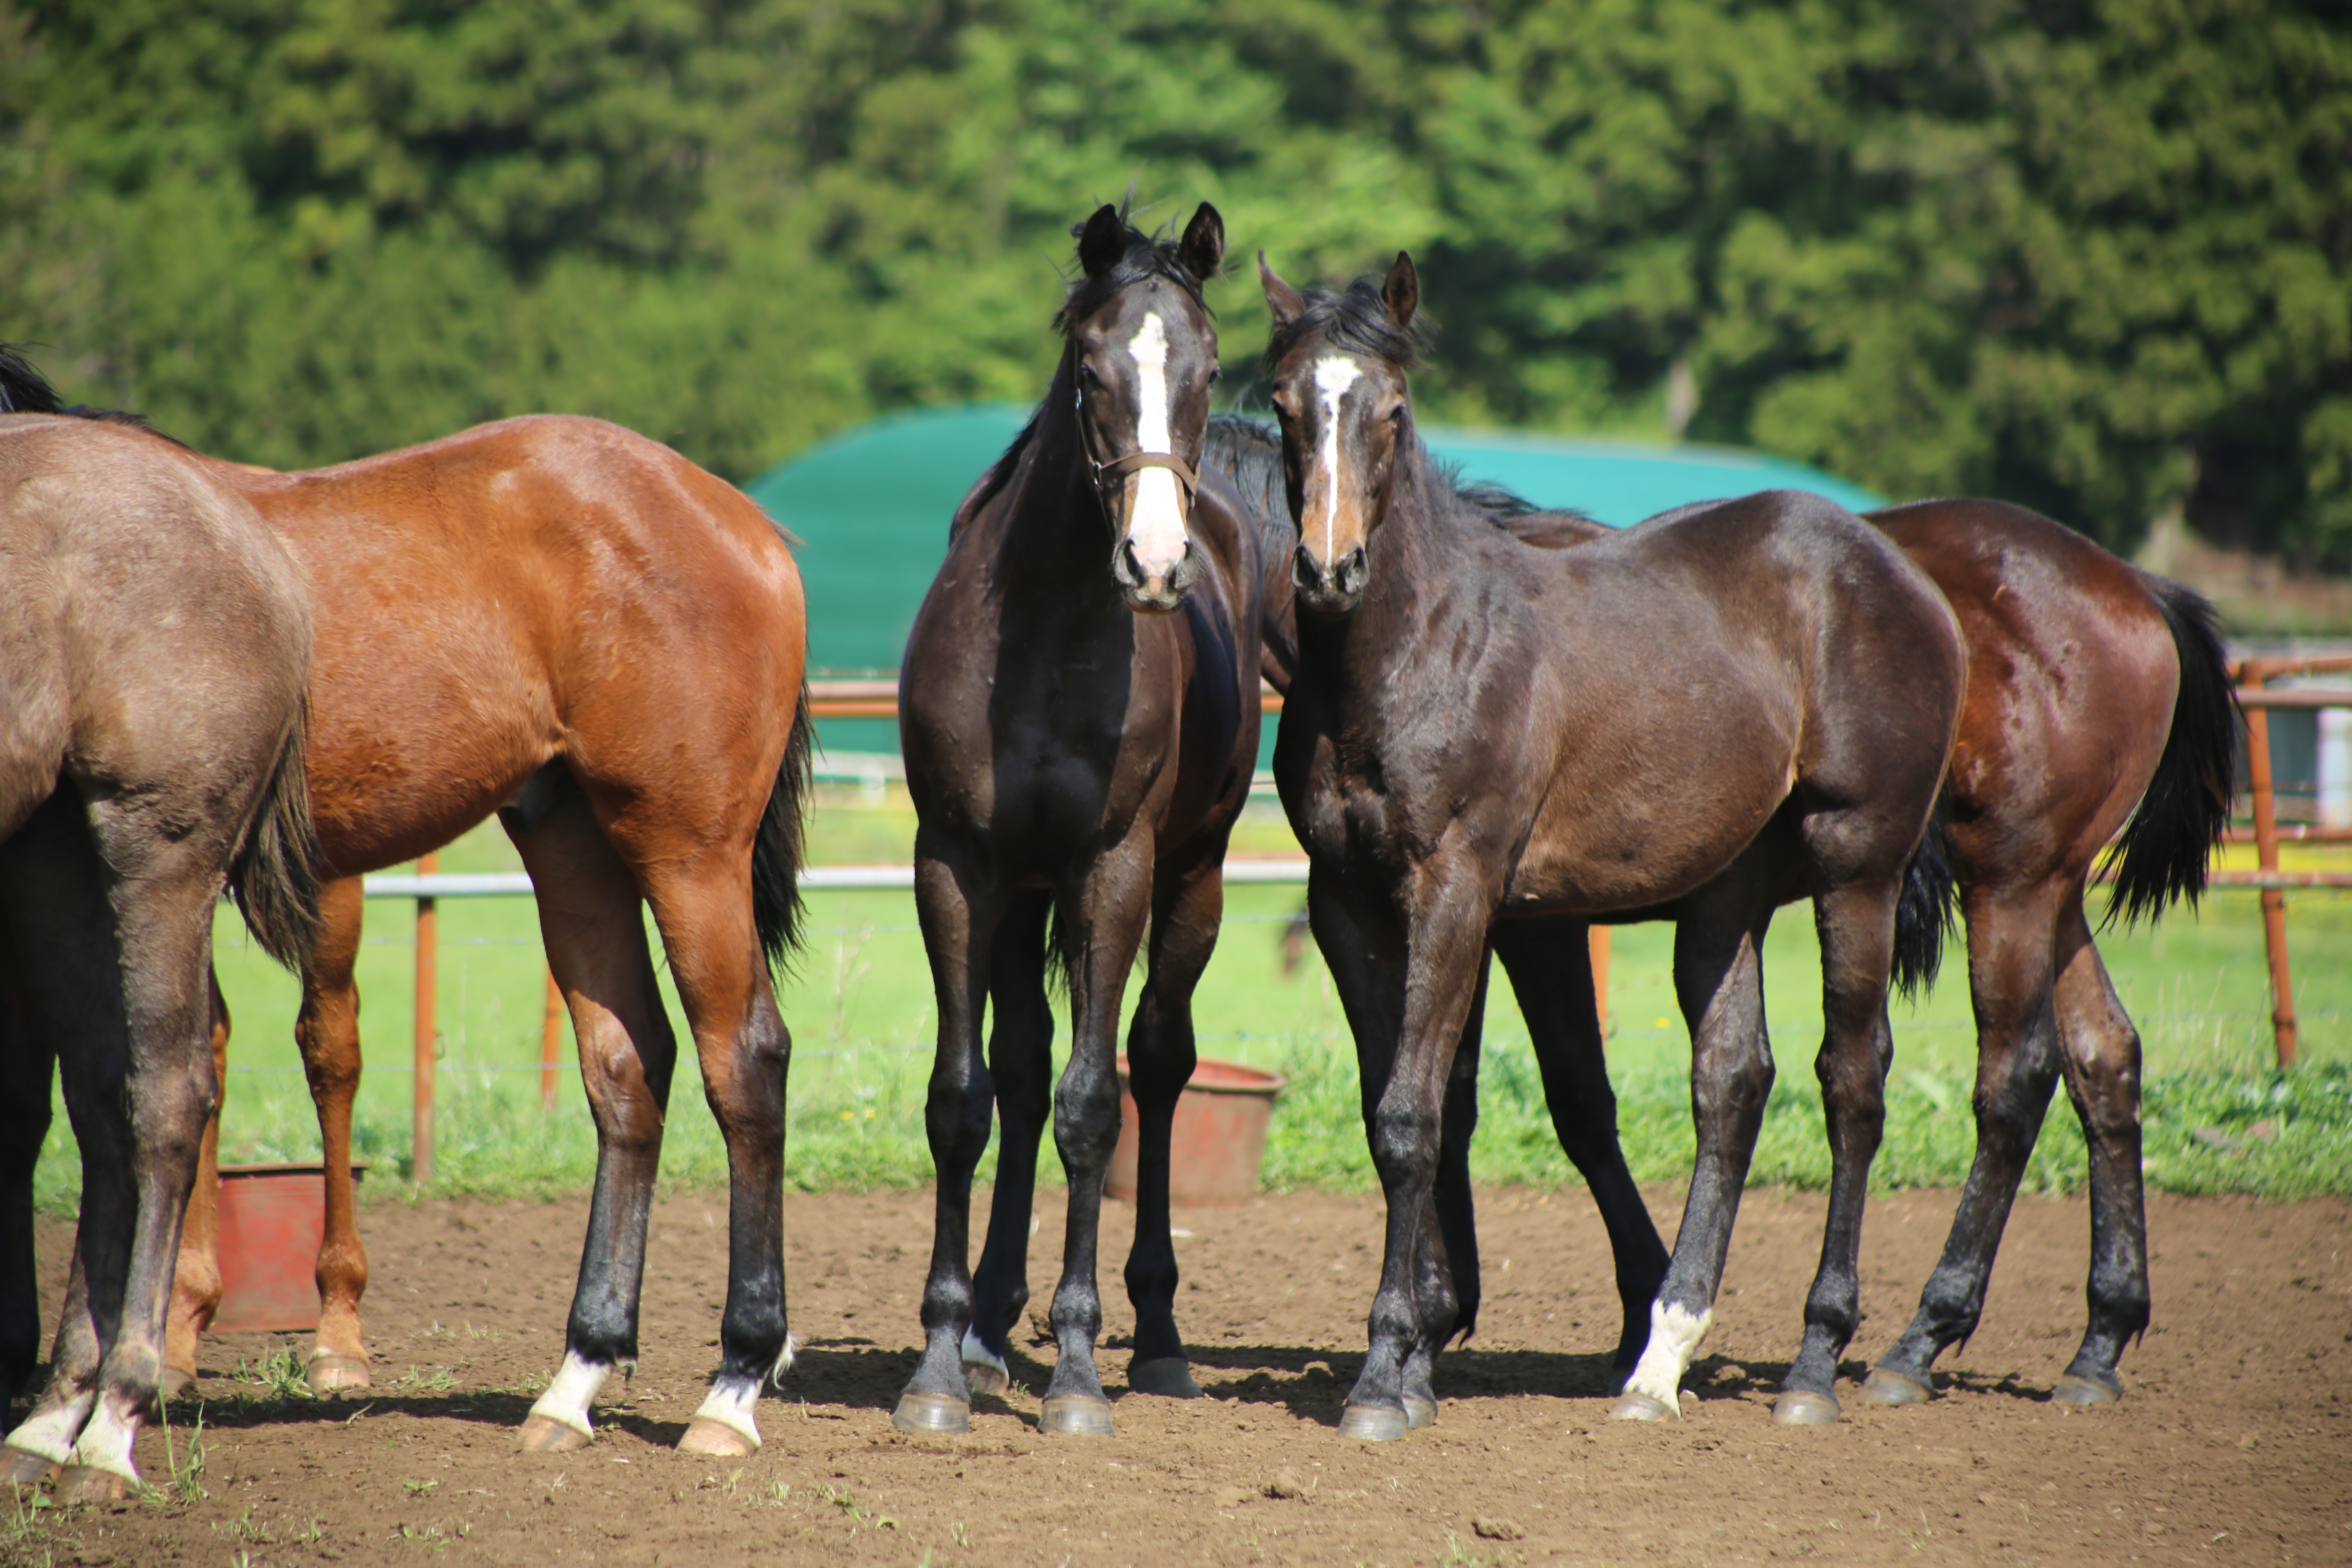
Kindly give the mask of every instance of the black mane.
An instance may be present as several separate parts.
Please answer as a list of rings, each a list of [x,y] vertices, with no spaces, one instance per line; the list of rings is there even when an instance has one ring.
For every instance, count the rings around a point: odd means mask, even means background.
[[[123,426],[146,431],[181,447],[185,445],[165,433],[156,429],[145,416],[132,411],[102,409],[81,404],[64,404],[43,374],[19,351],[29,345],[0,343],[0,413],[45,413]]]
[[[1429,342],[1418,322],[1400,328],[1381,298],[1382,279],[1371,276],[1356,279],[1343,291],[1315,289],[1305,291],[1305,309],[1289,322],[1275,326],[1264,360],[1270,372],[1308,334],[1319,331],[1338,348],[1386,360],[1406,372],[1423,364]]]

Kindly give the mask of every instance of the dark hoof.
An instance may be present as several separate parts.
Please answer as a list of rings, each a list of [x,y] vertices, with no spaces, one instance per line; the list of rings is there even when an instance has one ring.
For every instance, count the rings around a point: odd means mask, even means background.
[[[520,1432],[519,1446],[520,1451],[528,1453],[563,1453],[576,1451],[589,1446],[592,1440],[591,1434],[544,1415],[533,1415],[527,1417]]]
[[[1680,1412],[1649,1394],[1637,1392],[1628,1392],[1622,1394],[1611,1411],[1611,1418],[1648,1422],[1657,1422],[1679,1418]]]
[[[1840,1418],[1840,1405],[1834,1397],[1808,1390],[1785,1388],[1775,1399],[1771,1417],[1776,1426],[1819,1426],[1833,1424]]]
[[[965,1385],[969,1394],[1002,1396],[1010,1389],[1011,1383],[1008,1373],[989,1363],[966,1361],[961,1364]]]
[[[1133,1361],[1129,1371],[1129,1386],[1132,1392],[1175,1398],[1199,1398],[1203,1392],[1191,1375],[1187,1359],[1181,1356]]]
[[[1409,1429],[1417,1430],[1435,1425],[1438,1415],[1438,1407],[1435,1401],[1409,1394],[1404,1395],[1402,1401]]]
[[[1044,1433],[1074,1436],[1109,1437],[1115,1435],[1110,1403],[1105,1398],[1083,1394],[1057,1394],[1044,1398],[1039,1426]]]
[[[1345,1407],[1339,1426],[1339,1433],[1342,1437],[1370,1442],[1402,1440],[1412,1426],[1405,1409],[1380,1405],[1362,1405],[1351,1403]]]
[[[719,1458],[743,1458],[757,1452],[761,1445],[758,1441],[724,1423],[698,1415],[692,1419],[677,1445],[679,1452]]]
[[[130,1495],[136,1483],[114,1472],[86,1466],[69,1465],[62,1468],[52,1499],[59,1506],[100,1505],[121,1500]]]
[[[0,1447],[0,1484],[26,1487],[34,1486],[58,1474],[60,1468],[58,1462],[44,1456],[14,1447]]]
[[[2067,1373],[2060,1375],[2053,1384],[2052,1398],[2054,1403],[2078,1406],[2088,1406],[2116,1403],[2124,1396],[2120,1381],[2111,1375],[2104,1380]]]
[[[893,1413],[893,1423],[898,1429],[917,1434],[948,1436],[966,1434],[970,1428],[970,1402],[949,1395],[909,1391],[902,1394]]]
[[[161,1374],[158,1388],[159,1402],[167,1403],[189,1398],[194,1391],[197,1374],[194,1369],[167,1365]]]
[[[312,1356],[305,1366],[306,1378],[314,1393],[325,1394],[349,1390],[364,1390],[373,1386],[368,1363],[364,1358],[322,1351]]]
[[[1856,1396],[1863,1403],[1885,1406],[1905,1406],[1928,1403],[1933,1397],[1932,1388],[1927,1382],[1885,1366],[1873,1368]]]

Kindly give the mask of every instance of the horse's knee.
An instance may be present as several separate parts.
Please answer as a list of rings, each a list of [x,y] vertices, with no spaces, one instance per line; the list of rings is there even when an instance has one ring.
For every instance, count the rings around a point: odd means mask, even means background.
[[[1704,1070],[1694,1074],[1693,1091],[1695,1109],[1703,1120],[1761,1111],[1776,1079],[1776,1068],[1768,1049],[1759,1042],[1724,1052]]]
[[[1118,1084],[1115,1078],[1107,1074],[1078,1086],[1066,1086],[1054,1105],[1055,1142],[1066,1161],[1107,1162],[1116,1143],[1120,1123]]]
[[[1370,1152],[1376,1169],[1388,1184],[1432,1184],[1434,1179],[1441,1132],[1441,1117],[1430,1107],[1394,1104],[1385,1100],[1372,1113],[1368,1130]]]

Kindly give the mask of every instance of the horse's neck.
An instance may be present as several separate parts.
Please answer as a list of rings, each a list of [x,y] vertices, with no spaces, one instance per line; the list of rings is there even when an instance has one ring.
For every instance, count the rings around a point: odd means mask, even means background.
[[[1038,600],[1057,619],[1075,613],[1114,620],[1129,616],[1110,569],[1110,536],[1099,502],[1088,481],[1074,405],[1075,384],[1066,352],[1042,407],[1035,432],[1004,491],[993,545],[995,561],[992,575],[998,593],[1009,601]]]
[[[1369,546],[1369,577],[1357,609],[1343,617],[1322,617],[1301,610],[1297,617],[1300,664],[1331,696],[1344,722],[1349,713],[1365,705],[1391,714],[1395,692],[1430,667],[1428,648],[1444,637],[1438,608],[1450,595],[1449,575],[1460,566],[1461,542],[1453,519],[1443,510],[1439,481],[1417,443],[1398,471],[1389,507]]]

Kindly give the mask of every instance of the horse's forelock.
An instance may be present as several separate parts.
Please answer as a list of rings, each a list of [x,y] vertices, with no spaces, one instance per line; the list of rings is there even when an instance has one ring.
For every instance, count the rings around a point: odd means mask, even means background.
[[[1385,360],[1401,371],[1412,371],[1423,363],[1428,342],[1416,317],[1415,324],[1400,328],[1381,298],[1381,278],[1359,278],[1343,290],[1314,289],[1305,292],[1305,309],[1288,322],[1276,325],[1264,358],[1267,370],[1274,371],[1302,342],[1316,336],[1337,349]]]

